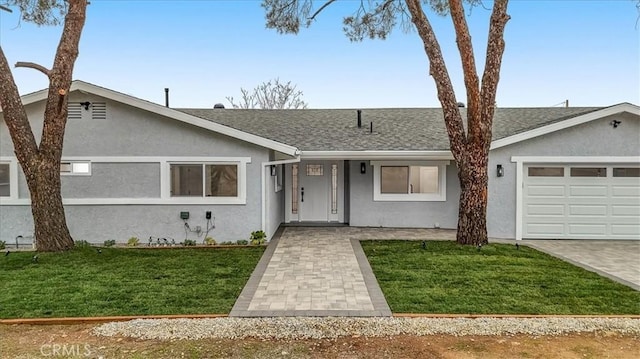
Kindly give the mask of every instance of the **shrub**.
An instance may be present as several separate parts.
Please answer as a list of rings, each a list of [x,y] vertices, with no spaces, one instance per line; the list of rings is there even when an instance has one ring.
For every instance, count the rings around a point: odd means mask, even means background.
[[[237,243],[239,245],[248,245],[249,241],[247,240],[238,240]]]
[[[90,243],[85,240],[79,240],[74,242],[74,246],[77,248],[87,248],[91,246]]]
[[[4,250],[6,247],[6,241],[0,241],[0,250]]]
[[[189,239],[185,239],[183,243],[184,246],[196,246],[196,241],[194,240]]]
[[[208,245],[212,246],[217,244],[216,240],[211,237],[206,237],[204,241],[205,244]]]
[[[127,245],[130,246],[137,246],[139,243],[139,238],[135,237],[130,237],[128,240]]]
[[[266,233],[261,230],[257,230],[259,231],[255,231],[251,232],[250,241],[252,245],[261,245],[265,243],[266,241]]]
[[[111,247],[115,245],[116,243],[116,241],[112,239],[113,240],[105,240],[103,244],[104,247]]]

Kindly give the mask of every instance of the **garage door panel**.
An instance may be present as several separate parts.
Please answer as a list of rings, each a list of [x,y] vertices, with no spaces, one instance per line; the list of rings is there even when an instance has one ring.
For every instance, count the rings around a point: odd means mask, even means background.
[[[572,197],[591,197],[589,198],[597,197],[606,198],[608,194],[607,191],[607,186],[601,185],[570,185],[569,195]]]
[[[565,185],[530,185],[528,188],[528,196],[533,197],[558,197],[563,198],[565,195]]]
[[[613,185],[612,188],[612,196],[615,197],[640,198],[640,186],[627,185],[623,186],[619,185]]]
[[[596,216],[603,217],[607,215],[607,205],[585,205],[576,204],[572,205],[569,205],[569,216],[589,216],[591,217]]]
[[[562,236],[564,232],[564,224],[562,223],[555,224],[547,223],[539,224],[531,223],[526,226],[526,232],[533,235],[540,235],[551,236],[549,235],[558,236]]]
[[[562,204],[555,205],[551,204],[531,204],[527,206],[526,214],[530,216],[564,216],[564,212],[565,206]]]
[[[614,235],[636,236],[640,237],[640,223],[634,225],[632,224],[612,224],[611,227],[611,233]]]
[[[612,216],[617,217],[629,217],[627,216],[636,217],[640,217],[640,205],[612,205]]]
[[[576,223],[569,223],[568,228],[568,235],[605,235],[607,232],[607,224],[605,223],[596,224]]]

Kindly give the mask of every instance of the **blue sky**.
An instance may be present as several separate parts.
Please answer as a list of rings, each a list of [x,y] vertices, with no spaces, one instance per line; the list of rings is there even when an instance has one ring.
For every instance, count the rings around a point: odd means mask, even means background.
[[[241,87],[249,89],[274,77],[297,84],[311,108],[439,107],[435,86],[428,72],[428,63],[421,41],[415,32],[403,33],[398,27],[387,40],[368,40],[352,44],[342,33],[342,17],[354,12],[360,1],[336,2],[324,11],[310,28],[302,29],[299,35],[281,35],[265,28],[264,13],[259,1],[217,1],[91,0],[80,45],[80,54],[73,77],[158,103],[164,103],[164,87],[171,88],[171,107],[210,107],[219,102],[229,105],[225,96],[239,97]],[[640,103],[640,25],[636,26],[638,14],[632,0],[535,1],[512,0],[508,11],[511,17],[505,32],[506,47],[497,98],[498,107],[552,106],[568,99],[571,106],[604,106],[622,102]],[[0,11],[0,43],[10,63],[30,60],[50,67],[62,27],[39,27],[26,23],[18,24],[18,14]],[[450,19],[428,13],[439,38],[459,100],[466,102],[460,64]],[[468,17],[479,67],[483,64],[490,10],[475,7]],[[30,69],[14,69],[13,73],[22,94],[45,88],[48,84],[43,74]]]

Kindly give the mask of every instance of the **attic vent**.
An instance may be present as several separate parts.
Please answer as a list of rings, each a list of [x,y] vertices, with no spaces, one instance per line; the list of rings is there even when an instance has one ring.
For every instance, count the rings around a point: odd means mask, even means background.
[[[106,120],[107,118],[106,103],[104,102],[93,102],[91,108],[89,109],[93,112],[91,112],[91,119],[96,120]]]
[[[82,107],[80,103],[69,103],[68,106],[68,113],[67,120],[78,120],[82,119]]]
[[[107,111],[105,102],[68,102],[68,112],[67,119],[70,120],[107,120]]]
[[[224,104],[220,103],[218,103],[214,105],[214,109],[223,109],[225,108]]]

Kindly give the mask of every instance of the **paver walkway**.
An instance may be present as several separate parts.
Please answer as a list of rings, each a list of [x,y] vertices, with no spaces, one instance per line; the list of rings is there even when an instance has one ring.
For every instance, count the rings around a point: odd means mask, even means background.
[[[391,312],[359,243],[358,239],[453,239],[456,231],[421,229],[403,229],[336,227],[286,227],[281,237],[272,241],[231,312],[230,316],[254,317],[265,316],[390,316]]]
[[[556,240],[524,240],[523,244],[547,253],[586,269],[592,271],[640,291],[640,241],[626,240]]]

